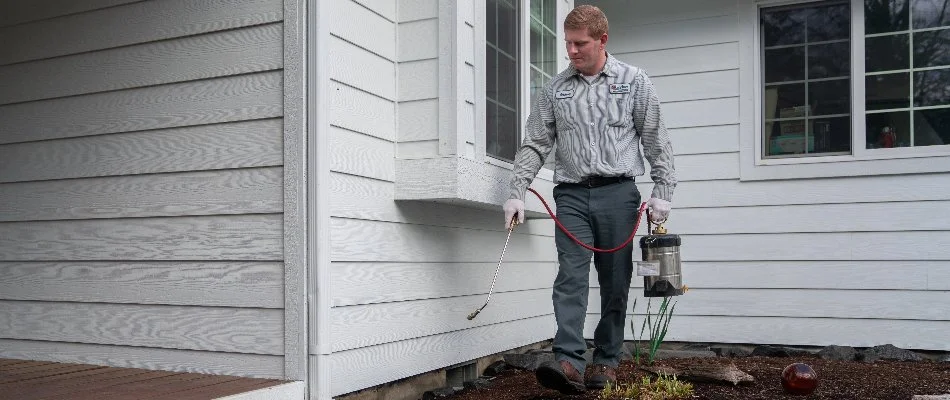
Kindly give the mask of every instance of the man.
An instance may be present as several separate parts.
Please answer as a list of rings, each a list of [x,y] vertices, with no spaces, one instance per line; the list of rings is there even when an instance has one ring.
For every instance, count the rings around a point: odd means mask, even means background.
[[[643,70],[623,63],[606,52],[608,21],[599,8],[585,5],[573,9],[564,20],[566,48],[572,64],[547,84],[534,105],[527,123],[525,138],[516,156],[509,199],[504,205],[506,230],[515,215],[519,223],[524,222],[524,194],[556,142],[554,196],[558,219],[581,241],[598,248],[614,248],[628,238],[633,228],[641,198],[633,179],[645,173],[640,147],[652,167],[651,177],[655,185],[648,203],[652,220],[664,221],[669,213],[671,196],[676,184],[671,144],[661,115],[659,102],[651,81]],[[566,393],[581,393],[587,388],[603,388],[607,382],[615,383],[624,335],[628,294],[633,271],[632,244],[614,253],[594,253],[580,246],[559,230],[554,229],[559,265],[552,296],[557,326],[553,347],[556,361],[541,365],[536,372],[540,385]],[[588,277],[592,253],[600,285],[600,319],[595,329],[593,363],[588,371],[584,358],[586,344],[583,335],[589,288]]]

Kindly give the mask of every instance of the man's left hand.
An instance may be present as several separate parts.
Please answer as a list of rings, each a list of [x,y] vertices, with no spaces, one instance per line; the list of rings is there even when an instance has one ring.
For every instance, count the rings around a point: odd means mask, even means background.
[[[654,223],[658,223],[662,222],[666,220],[670,212],[671,208],[671,203],[665,200],[653,197],[652,197],[647,201],[647,206],[650,211],[650,218]]]

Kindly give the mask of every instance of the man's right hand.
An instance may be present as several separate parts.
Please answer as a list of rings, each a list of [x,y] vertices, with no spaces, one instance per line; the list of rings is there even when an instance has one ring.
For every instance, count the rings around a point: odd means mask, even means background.
[[[505,202],[503,207],[505,215],[505,229],[511,229],[511,223],[514,216],[517,215],[518,217],[518,223],[520,224],[524,223],[524,212],[525,206],[523,201],[518,199],[510,199]]]

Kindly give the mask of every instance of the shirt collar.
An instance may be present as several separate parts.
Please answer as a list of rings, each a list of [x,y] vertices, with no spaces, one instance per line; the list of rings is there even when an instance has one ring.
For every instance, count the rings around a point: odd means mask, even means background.
[[[607,58],[605,64],[603,68],[599,74],[603,74],[609,77],[616,77],[617,75],[616,68],[618,61],[613,55],[607,52]],[[582,73],[578,70],[571,63],[570,68],[574,75],[579,75]]]

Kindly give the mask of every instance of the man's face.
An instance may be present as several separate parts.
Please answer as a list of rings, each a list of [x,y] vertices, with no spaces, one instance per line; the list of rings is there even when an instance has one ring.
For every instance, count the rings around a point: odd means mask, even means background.
[[[607,40],[607,34],[603,34],[600,38],[595,38],[589,35],[588,29],[567,29],[565,32],[565,40],[567,53],[574,67],[587,75],[592,75],[598,72],[597,68],[603,54]]]

